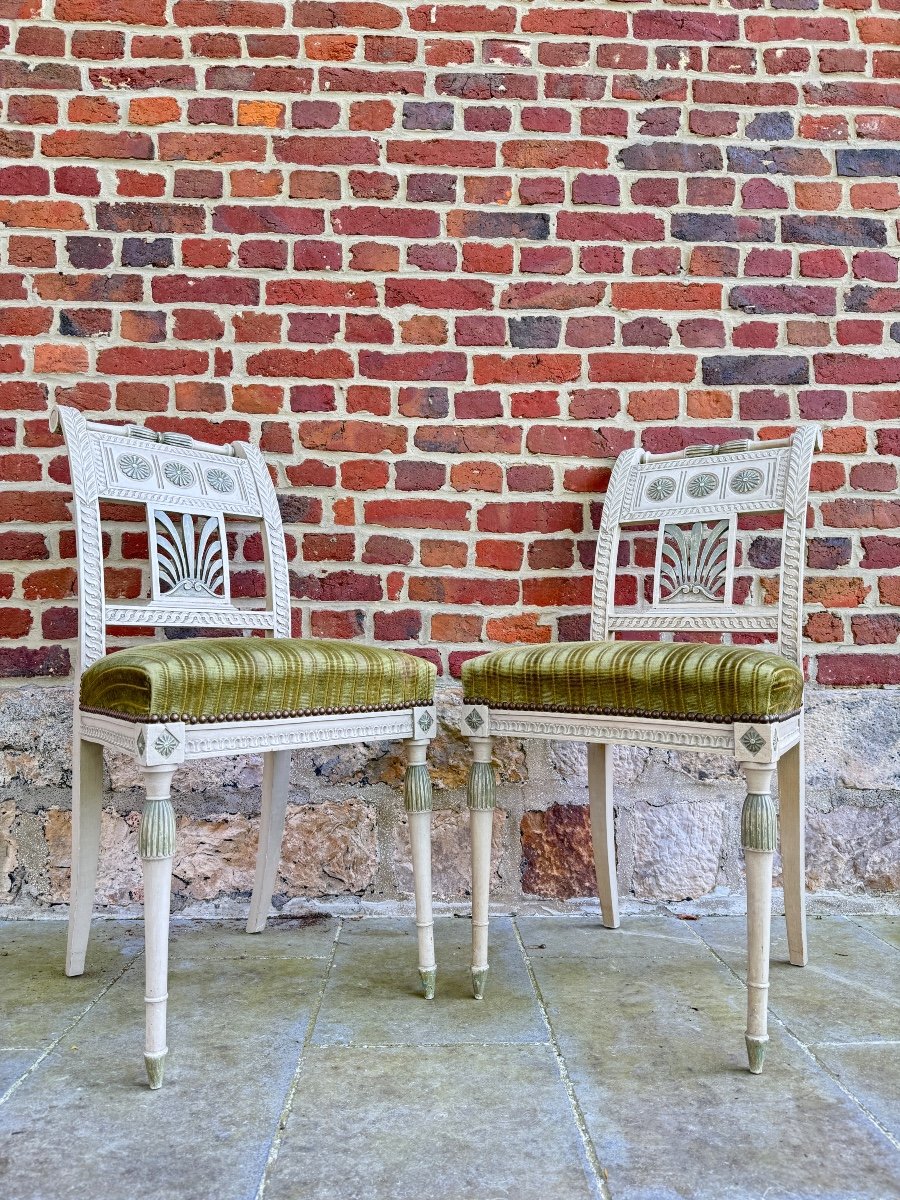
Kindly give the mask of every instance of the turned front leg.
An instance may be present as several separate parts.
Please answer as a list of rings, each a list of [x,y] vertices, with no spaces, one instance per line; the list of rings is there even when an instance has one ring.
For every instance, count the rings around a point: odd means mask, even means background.
[[[748,788],[741,819],[741,838],[744,851],[747,889],[747,1013],[746,1042],[750,1072],[761,1073],[768,1040],[767,1021],[770,945],[772,870],[776,840],[777,818],[770,792],[774,764],[760,766],[742,764]]]
[[[425,741],[411,741],[406,744],[407,764],[405,777],[404,800],[408,821],[414,881],[419,970],[425,998],[432,999],[435,993],[436,979],[436,964],[434,950],[432,898],[431,858],[432,785],[425,759],[429,743]]]
[[[175,814],[169,797],[173,770],[169,768],[145,768],[143,774],[146,793],[139,833],[139,849],[142,865],[144,888],[145,956],[145,1062],[150,1088],[155,1090],[162,1086],[165,1058],[168,1052],[166,1029],[169,919],[170,911],[172,867],[175,845]]]
[[[496,791],[494,771],[491,760],[492,743],[489,739],[471,739],[473,755],[468,784],[468,805],[470,813],[472,868],[472,983],[475,999],[483,999],[488,966],[488,937],[491,846]]]

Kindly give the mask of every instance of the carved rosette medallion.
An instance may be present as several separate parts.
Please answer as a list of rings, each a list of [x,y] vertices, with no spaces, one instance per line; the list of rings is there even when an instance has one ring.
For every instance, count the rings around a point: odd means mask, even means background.
[[[222,494],[227,494],[234,490],[235,484],[231,475],[227,472],[217,468],[207,470],[205,474],[207,482],[212,489]]]
[[[152,472],[151,465],[146,458],[137,454],[126,454],[119,457],[116,464],[120,472],[128,478],[134,481],[142,481],[148,479]]]
[[[646,490],[646,495],[651,501],[660,502],[667,500],[674,494],[676,485],[674,479],[668,476],[660,476],[650,482]]]
[[[156,738],[153,744],[155,750],[164,758],[169,758],[177,748],[179,744],[178,740],[170,731],[166,730],[160,736]]]
[[[757,490],[763,484],[763,474],[755,468],[744,468],[734,473],[730,481],[730,487],[732,491],[741,495],[747,495]]]
[[[687,488],[687,492],[692,498],[701,499],[710,495],[716,490],[718,481],[715,475],[707,472],[703,472],[694,476],[688,481]]]
[[[476,709],[472,709],[465,718],[465,722],[472,732],[476,732],[484,723],[483,719],[477,711]]]
[[[764,740],[755,728],[750,727],[743,735],[740,739],[741,744],[752,754],[757,754],[764,744]]]
[[[189,487],[194,484],[195,479],[193,471],[185,464],[180,462],[168,462],[164,468],[164,474],[166,479],[176,487],[183,488]]]

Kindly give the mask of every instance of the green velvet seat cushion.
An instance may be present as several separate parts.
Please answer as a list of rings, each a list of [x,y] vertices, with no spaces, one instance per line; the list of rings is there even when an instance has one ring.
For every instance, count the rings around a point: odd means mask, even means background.
[[[753,648],[702,644],[611,641],[607,642],[519,646],[494,652],[464,662],[462,673],[465,701],[500,709],[586,713],[714,721],[750,720],[765,721],[796,712],[802,704],[803,674],[795,664],[778,655]]]
[[[343,641],[231,637],[227,638],[196,638],[173,642],[149,643],[138,648],[113,652],[91,666],[81,678],[81,708],[137,720],[158,719],[207,720],[385,710],[432,702],[436,671],[430,662],[401,652]]]

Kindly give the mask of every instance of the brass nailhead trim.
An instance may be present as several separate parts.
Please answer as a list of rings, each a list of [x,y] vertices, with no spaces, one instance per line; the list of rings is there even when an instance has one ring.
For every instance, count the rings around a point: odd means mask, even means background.
[[[465,696],[463,704],[481,706],[498,711],[528,711],[554,713],[565,715],[592,715],[626,717],[640,717],[659,720],[678,720],[725,724],[742,723],[766,724],[779,722],[799,715],[802,709],[797,709],[788,713],[769,715],[737,714],[729,716],[689,713],[676,713],[659,710],[646,710],[633,708],[621,709],[598,707],[594,706],[575,708],[560,705],[502,704],[479,698],[472,698]]]
[[[184,713],[135,715],[123,713],[114,709],[79,706],[82,712],[106,716],[134,723],[170,723],[203,724],[207,723],[280,719],[295,719],[313,716],[345,715],[359,713],[376,713],[402,710],[417,706],[433,705],[434,696],[430,698],[417,698],[401,703],[347,707],[283,710],[265,712],[213,714],[197,716]]]

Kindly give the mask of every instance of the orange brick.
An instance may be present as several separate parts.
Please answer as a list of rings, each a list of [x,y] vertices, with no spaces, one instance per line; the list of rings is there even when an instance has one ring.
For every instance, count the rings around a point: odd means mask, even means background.
[[[241,126],[255,126],[273,128],[282,128],[284,124],[286,105],[272,101],[250,100],[241,100],[238,104],[237,123]]]
[[[86,346],[71,343],[65,344],[46,344],[34,346],[34,369],[36,374],[81,373],[88,370],[88,355]]]
[[[797,207],[806,211],[835,211],[841,204],[842,186],[838,183],[804,183],[798,182],[795,186],[795,199]]]
[[[353,35],[335,34],[310,34],[305,37],[304,42],[307,57],[314,60],[331,61],[349,61],[355,56],[358,41],[357,37]]]
[[[138,97],[130,101],[129,108],[129,119],[132,124],[143,125],[155,125],[179,121],[181,117],[181,110],[178,101],[173,97]]]
[[[734,401],[730,393],[723,391],[711,391],[689,390],[687,394],[687,413],[689,417],[704,419],[731,419],[733,415]]]

